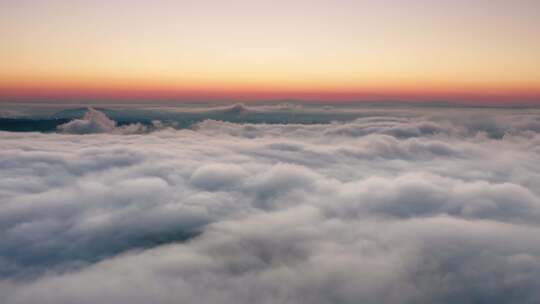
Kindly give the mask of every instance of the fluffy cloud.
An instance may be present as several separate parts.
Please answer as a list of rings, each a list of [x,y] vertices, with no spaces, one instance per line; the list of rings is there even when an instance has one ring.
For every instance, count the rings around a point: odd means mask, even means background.
[[[110,119],[103,113],[92,108],[89,108],[85,115],[80,119],[76,119],[67,123],[63,124],[58,127],[59,130],[66,133],[82,134],[95,133],[102,133],[109,132],[113,131],[116,127],[116,122]]]
[[[104,113],[89,107],[87,111],[81,119],[75,119],[64,124],[59,125],[57,128],[61,133],[80,134],[105,133],[113,133],[111,132],[126,134],[131,134],[145,132],[147,127],[139,123],[130,124],[118,127],[116,122],[107,117]]]
[[[476,116],[453,109],[442,109],[437,114],[408,111],[358,117],[350,121],[325,124],[286,124],[236,123],[208,120],[182,130],[166,128],[143,134],[120,131],[116,123],[96,110],[59,128],[62,133],[0,133],[0,302],[5,303],[345,303],[534,303],[540,296],[540,138],[537,127],[538,116],[502,110]]]

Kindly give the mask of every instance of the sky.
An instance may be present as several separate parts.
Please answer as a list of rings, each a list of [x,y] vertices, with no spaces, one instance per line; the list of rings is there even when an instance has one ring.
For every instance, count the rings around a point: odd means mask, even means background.
[[[540,103],[540,2],[535,0],[506,1],[502,0],[455,1],[427,0],[364,1],[340,0],[255,1],[241,0],[222,1],[204,0],[156,1],[0,0],[0,101],[81,100],[161,100],[194,101],[223,100],[248,101],[282,99],[296,99],[318,101],[364,101],[387,100],[422,101],[451,101],[469,103]]]

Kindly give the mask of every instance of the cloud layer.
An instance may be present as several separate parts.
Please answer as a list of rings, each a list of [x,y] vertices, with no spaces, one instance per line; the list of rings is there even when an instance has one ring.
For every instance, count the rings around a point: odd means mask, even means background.
[[[432,112],[410,110],[360,116],[353,120],[323,124],[287,124],[237,123],[207,120],[181,130],[161,126],[149,130],[127,131],[98,111],[92,109],[83,119],[71,121],[60,128],[61,133],[0,133],[0,303],[428,303],[534,303],[540,296],[540,115],[491,110],[477,115],[454,109],[442,109]]]

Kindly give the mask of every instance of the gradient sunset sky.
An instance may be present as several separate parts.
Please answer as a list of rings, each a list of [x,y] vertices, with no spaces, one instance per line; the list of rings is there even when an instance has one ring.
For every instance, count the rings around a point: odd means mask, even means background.
[[[0,101],[83,100],[231,100],[250,101],[286,98],[319,101],[365,101],[388,100],[421,101],[450,101],[472,103],[540,103],[540,0],[453,0],[385,0],[373,1],[351,0],[275,0],[271,1],[243,0],[216,1],[206,0],[151,1],[127,0],[94,1],[64,0],[0,0]]]

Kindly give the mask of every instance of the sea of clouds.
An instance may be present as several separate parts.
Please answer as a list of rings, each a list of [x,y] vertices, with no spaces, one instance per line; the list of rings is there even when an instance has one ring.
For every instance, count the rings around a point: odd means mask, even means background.
[[[58,126],[57,132],[0,132],[0,303],[40,304],[85,303],[387,303],[537,303],[540,298],[540,112],[534,110],[434,108],[374,111],[358,110],[357,118],[326,123],[286,123],[234,122],[206,119],[181,130],[155,121],[151,128],[137,124],[119,126],[99,110],[91,109],[82,117]],[[244,115],[254,109],[236,107],[231,115]],[[334,110],[326,107],[315,115],[335,115]],[[273,113],[274,109],[264,109],[258,114]]]

